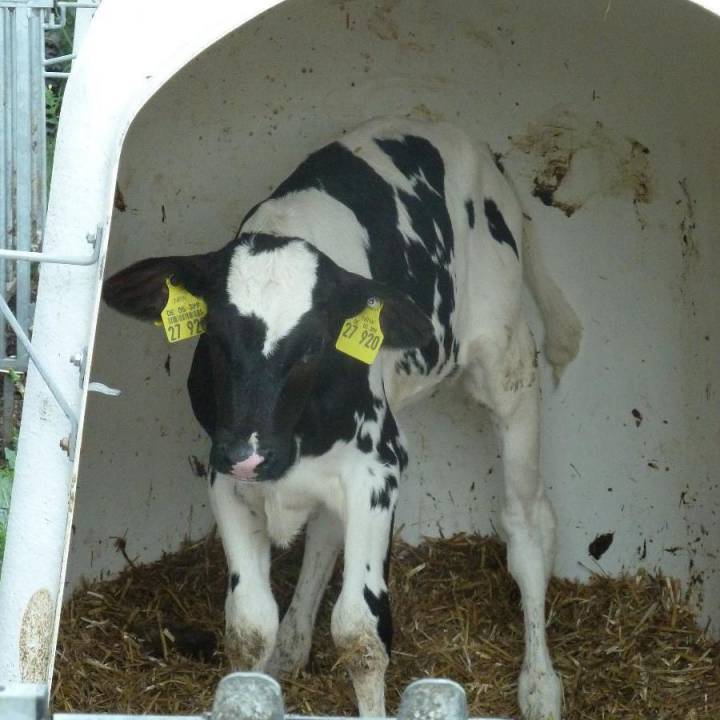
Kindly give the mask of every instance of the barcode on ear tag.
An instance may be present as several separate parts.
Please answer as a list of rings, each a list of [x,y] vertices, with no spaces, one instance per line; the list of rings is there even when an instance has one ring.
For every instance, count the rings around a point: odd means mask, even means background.
[[[205,301],[193,295],[180,285],[174,284],[167,277],[166,282],[168,290],[168,301],[161,314],[161,323],[164,328],[167,340],[172,343],[192,338],[205,332],[205,318],[207,314],[207,307]]]
[[[379,317],[383,305],[382,301],[372,297],[368,302],[368,306],[359,314],[345,320],[335,346],[337,350],[369,365],[373,363],[379,353],[384,337],[380,325]]]

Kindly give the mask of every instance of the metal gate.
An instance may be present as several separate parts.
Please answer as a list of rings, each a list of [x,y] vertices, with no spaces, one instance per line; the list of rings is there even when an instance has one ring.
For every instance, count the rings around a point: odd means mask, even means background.
[[[2,62],[0,73],[0,96],[3,102],[0,117],[0,285],[0,370],[3,374],[3,407],[2,432],[4,439],[10,435],[12,423],[14,384],[11,372],[26,372],[29,359],[33,361],[71,422],[71,442],[76,424],[72,412],[43,366],[40,358],[35,357],[29,342],[33,315],[31,262],[53,262],[69,264],[91,264],[97,260],[96,251],[85,258],[52,257],[41,252],[46,210],[47,174],[45,89],[48,78],[65,79],[69,73],[64,67],[75,57],[75,53],[49,58],[45,57],[45,31],[62,30],[67,24],[67,9],[95,9],[98,3],[93,0],[76,1],[58,0],[0,0],[0,55]],[[17,340],[12,340],[6,331],[9,324]]]

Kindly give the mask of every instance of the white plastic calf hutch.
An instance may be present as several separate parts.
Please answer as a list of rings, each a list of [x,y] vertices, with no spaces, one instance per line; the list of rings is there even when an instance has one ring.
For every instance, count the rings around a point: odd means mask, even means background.
[[[295,0],[253,3],[103,0],[67,87],[49,204],[45,251],[78,255],[93,252],[84,239],[100,230],[99,262],[88,267],[43,266],[35,319],[34,345],[77,418],[77,435],[37,373],[28,379],[0,596],[0,678],[33,683],[50,678],[61,597],[82,578],[106,577],[125,566],[114,539],[124,537],[129,555],[147,561],[208,530],[212,521],[192,457],[204,462],[209,444],[192,416],[185,388],[193,342],[167,345],[161,330],[131,321],[99,306],[102,273],[151,255],[208,251],[229,241],[247,209],[265,196],[307,153],[371,116],[395,114],[451,120],[491,146],[513,178],[534,224],[546,262],[585,325],[580,354],[555,388],[549,369],[543,366],[542,470],[559,518],[558,575],[581,578],[599,567],[611,574],[644,566],[678,577],[693,591],[703,619],[720,622],[720,492],[717,469],[720,465],[719,285],[720,167],[720,19],[684,0],[501,2],[406,0]],[[488,420],[453,389],[402,415],[413,453],[398,518],[407,540],[462,531],[492,533],[500,505],[501,469]],[[90,379],[123,391],[119,398],[87,394]],[[596,563],[588,551],[598,535],[611,543]]]

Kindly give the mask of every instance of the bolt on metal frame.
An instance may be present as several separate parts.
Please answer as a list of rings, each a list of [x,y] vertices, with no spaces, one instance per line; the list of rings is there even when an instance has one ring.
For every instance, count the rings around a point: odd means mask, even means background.
[[[0,372],[4,372],[2,434],[7,437],[12,424],[14,385],[8,371],[25,372],[30,358],[33,362],[71,423],[68,447],[72,448],[77,427],[77,419],[38,357],[33,353],[30,342],[33,312],[30,262],[46,262],[89,266],[97,262],[100,244],[97,235],[87,238],[94,246],[94,251],[80,258],[43,254],[41,250],[45,219],[47,183],[46,172],[46,137],[45,84],[47,78],[66,78],[70,72],[46,69],[72,61],[74,53],[54,58],[45,58],[45,30],[59,30],[66,25],[68,8],[97,8],[97,2],[70,2],[59,0],[0,0],[0,55],[2,62],[0,73],[0,95],[2,102],[0,117],[0,287]],[[18,338],[15,356],[9,354],[7,335],[8,325]],[[8,299],[15,295],[14,312],[9,308]]]

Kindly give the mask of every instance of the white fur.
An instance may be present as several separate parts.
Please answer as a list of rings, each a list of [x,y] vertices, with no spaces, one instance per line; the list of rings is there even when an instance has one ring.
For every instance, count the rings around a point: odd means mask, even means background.
[[[254,315],[265,323],[267,331],[262,352],[267,356],[272,352],[278,341],[287,335],[297,324],[300,319],[312,306],[312,293],[317,280],[317,256],[301,242],[292,242],[271,252],[252,254],[248,245],[240,245],[235,251],[231,260],[227,283],[228,300],[236,306],[241,315]]]
[[[278,200],[272,199],[259,205],[243,226],[243,232],[260,232],[288,237],[298,236],[303,238],[345,269],[366,276],[370,275],[366,251],[368,242],[367,231],[359,223],[351,210],[326,193],[313,188],[292,193]]]

